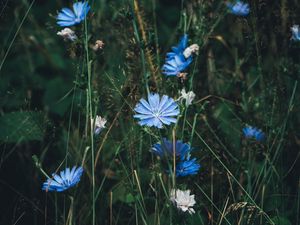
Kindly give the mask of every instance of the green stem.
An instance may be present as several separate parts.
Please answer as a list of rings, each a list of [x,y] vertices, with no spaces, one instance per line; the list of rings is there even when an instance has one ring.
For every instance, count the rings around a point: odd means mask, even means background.
[[[88,119],[87,123],[88,122],[93,118],[92,101],[92,88],[91,81],[92,83],[91,75],[92,77],[91,70],[91,63],[89,58],[88,39],[88,30],[87,21],[85,18],[85,24],[84,22],[85,28],[85,44],[86,58],[88,77],[88,91],[87,95],[88,103],[87,109]],[[95,225],[95,180],[94,161],[94,131],[93,126],[89,123],[86,124],[90,124],[90,135],[91,149],[91,153],[92,181],[92,224]]]
[[[182,130],[181,140],[183,140],[184,136],[184,130],[186,122],[187,112],[188,107],[185,108],[183,123]]]

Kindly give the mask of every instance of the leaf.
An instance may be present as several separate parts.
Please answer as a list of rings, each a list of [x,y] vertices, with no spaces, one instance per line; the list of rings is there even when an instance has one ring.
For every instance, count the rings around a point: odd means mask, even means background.
[[[28,112],[14,112],[6,114],[0,118],[0,141],[9,142],[34,141],[33,140],[41,141],[43,139],[45,130],[45,119],[42,113],[38,112],[26,111]]]
[[[113,203],[118,202],[116,201],[120,201],[129,204],[127,203],[131,203],[135,201],[135,197],[130,193],[128,193],[126,187],[122,185],[121,185],[117,187],[113,193]]]

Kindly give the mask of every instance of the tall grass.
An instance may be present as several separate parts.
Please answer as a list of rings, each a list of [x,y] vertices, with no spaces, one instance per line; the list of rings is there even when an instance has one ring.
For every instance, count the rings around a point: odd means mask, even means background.
[[[298,81],[300,64],[298,55],[299,43],[291,41],[289,27],[300,22],[297,12],[300,6],[297,1],[268,2],[264,0],[250,3],[251,12],[248,17],[239,17],[228,13],[225,3],[213,0],[178,1],[156,0],[89,1],[91,11],[83,22],[74,28],[79,40],[75,42],[65,42],[57,36],[56,11],[72,4],[64,1],[24,1],[18,3],[6,1],[4,11],[0,11],[1,26],[0,75],[1,106],[0,129],[1,156],[0,160],[1,206],[0,224],[140,224],[149,225],[172,224],[217,224],[271,224],[288,225],[299,224],[300,219],[299,174],[299,92]],[[160,129],[139,126],[134,117],[134,108],[139,100],[154,92],[178,99],[183,88],[196,94],[196,98],[189,107],[179,100],[180,112],[176,124]],[[177,178],[175,154],[166,164],[149,151],[154,144],[162,141],[164,137],[172,141],[181,140],[193,146],[192,156],[197,158],[202,167],[197,175]],[[201,47],[188,70],[187,79],[163,76],[160,69],[171,47],[177,45],[179,39],[184,33],[189,34],[189,44],[196,43]],[[81,165],[84,169],[84,174],[76,187],[62,193],[42,192],[41,183],[53,173],[74,165]],[[170,200],[170,193],[173,188],[184,190],[190,189],[196,200],[195,214],[191,215],[176,208]],[[242,130],[247,124],[261,128],[266,136],[264,143],[243,137]],[[97,115],[104,117],[109,121],[99,135],[95,135],[93,120]],[[94,52],[92,46],[97,39],[105,42],[104,48]]]

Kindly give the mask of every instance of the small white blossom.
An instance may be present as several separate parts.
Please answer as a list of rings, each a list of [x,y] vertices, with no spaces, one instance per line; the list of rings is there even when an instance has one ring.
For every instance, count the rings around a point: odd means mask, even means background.
[[[185,99],[186,104],[186,108],[187,107],[192,104],[192,102],[194,99],[196,95],[195,94],[193,91],[186,92],[185,89],[182,89],[181,92],[181,97],[180,95],[179,99]]]
[[[300,36],[299,25],[294,25],[290,28],[292,32],[292,36],[291,39],[295,41],[300,41]]]
[[[95,119],[95,125],[94,123],[94,119],[91,119],[92,126],[94,126],[94,131],[95,135],[98,135],[101,131],[101,130],[105,128],[105,125],[107,121],[104,117],[103,119],[102,117],[97,115]]]
[[[185,58],[189,58],[192,54],[198,54],[199,50],[199,48],[198,44],[193,44],[191,45],[184,50],[183,54]]]
[[[195,211],[192,207],[196,204],[195,197],[194,195],[190,195],[190,190],[183,191],[178,189],[177,190],[173,189],[172,188],[170,195],[170,200],[176,207],[184,212],[188,211],[190,215],[191,214],[195,213]]]
[[[78,38],[77,37],[74,31],[69,28],[64,28],[64,29],[58,32],[57,31],[57,35],[61,36],[65,41],[67,40],[74,41]]]

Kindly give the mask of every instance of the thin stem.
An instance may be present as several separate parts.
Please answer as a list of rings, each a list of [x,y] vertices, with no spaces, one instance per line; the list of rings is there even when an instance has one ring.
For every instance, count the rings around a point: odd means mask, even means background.
[[[181,140],[183,140],[184,136],[184,130],[186,122],[187,112],[188,107],[185,108],[183,123],[182,130]]]
[[[86,58],[88,77],[88,91],[87,95],[88,103],[87,107],[88,121],[92,121],[93,116],[92,103],[92,88],[91,81],[92,83],[91,76],[92,76],[91,71],[91,63],[89,58],[88,39],[88,30],[87,21],[85,18],[85,24],[84,22],[85,28],[85,44]],[[92,124],[90,122],[90,132],[91,152],[91,164],[92,170],[92,224],[95,225],[95,179],[94,160],[94,132]]]
[[[173,179],[172,178],[173,188],[177,187],[176,186],[176,138],[175,127],[172,131],[173,148],[173,175],[172,177]]]

